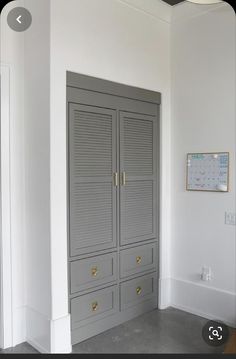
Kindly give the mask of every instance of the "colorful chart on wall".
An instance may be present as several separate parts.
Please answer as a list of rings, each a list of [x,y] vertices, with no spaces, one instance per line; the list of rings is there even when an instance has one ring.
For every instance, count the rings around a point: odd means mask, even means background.
[[[207,191],[228,192],[229,188],[229,152],[216,152],[214,153],[191,153],[187,154],[187,185],[186,189],[192,191]]]

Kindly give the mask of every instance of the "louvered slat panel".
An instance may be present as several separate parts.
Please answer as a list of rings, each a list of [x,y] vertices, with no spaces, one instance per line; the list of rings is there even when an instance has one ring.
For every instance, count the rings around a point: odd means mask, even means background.
[[[138,181],[136,182],[128,182],[125,187],[124,202],[124,215],[123,234],[126,239],[133,238],[137,236],[149,235],[153,233],[153,186],[152,181]]]
[[[110,242],[112,241],[112,185],[107,183],[81,183],[75,185],[73,190],[74,196],[71,201],[72,216],[71,233],[71,238],[75,245],[75,246],[90,245],[90,242],[95,243],[95,242],[99,243]]]
[[[132,176],[139,175],[153,175],[153,125],[152,121],[130,118],[128,117],[124,119],[124,167],[127,174]]]
[[[156,234],[156,204],[155,200],[156,192],[156,139],[156,117],[143,114],[134,113],[120,112],[120,137],[121,141],[120,154],[120,162],[121,172],[125,172],[126,182],[121,188],[121,219],[120,223],[121,232],[121,236],[120,240],[122,245],[138,242],[155,238]]]
[[[73,142],[74,160],[72,164],[74,171],[74,175],[79,177],[100,176],[112,175],[112,116],[109,114],[103,114],[89,111],[87,112],[79,110],[74,110],[73,137]]]
[[[70,171],[70,250],[71,256],[92,252],[98,250],[115,247],[116,243],[116,189],[113,185],[113,174],[116,170],[116,120],[115,111],[103,108],[98,108],[91,106],[76,104],[70,104],[70,131],[69,135],[70,143],[69,154],[70,152],[70,161],[69,165]]]

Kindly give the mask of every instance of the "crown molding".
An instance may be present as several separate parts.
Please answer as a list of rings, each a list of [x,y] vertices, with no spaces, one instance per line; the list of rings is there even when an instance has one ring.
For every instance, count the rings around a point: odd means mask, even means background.
[[[117,0],[118,2],[135,10],[143,13],[157,20],[159,20],[170,24],[171,23],[172,11],[172,6],[168,4],[161,0]]]
[[[177,23],[180,21],[188,20],[192,18],[197,18],[195,17],[201,16],[210,12],[213,12],[223,8],[228,10],[230,8],[234,11],[230,4],[226,2],[213,4],[208,5],[196,4],[186,1],[185,1],[174,6],[173,7],[171,21],[171,23]]]

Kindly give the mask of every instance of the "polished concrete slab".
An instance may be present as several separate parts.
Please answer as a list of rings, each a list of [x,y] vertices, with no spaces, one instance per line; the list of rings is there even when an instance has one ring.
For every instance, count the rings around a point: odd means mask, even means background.
[[[215,348],[210,346],[204,342],[201,334],[202,328],[207,321],[206,319],[172,308],[161,311],[156,310],[136,318],[74,346],[73,347],[73,353],[164,353],[221,353],[225,350],[223,346]],[[4,351],[0,351],[0,353],[36,353],[37,351],[28,344],[24,343],[20,345]]]
[[[7,349],[5,350],[1,350],[0,348],[0,355],[3,354],[36,354],[39,352],[32,347],[32,346],[27,343],[22,343],[22,344],[15,346],[17,347]]]
[[[163,311],[156,310],[136,318],[110,330],[104,333],[100,334],[73,347],[73,352],[78,353],[221,353],[223,348],[213,348],[206,344],[202,338],[201,332],[204,325],[207,321],[206,319],[177,310],[173,308],[169,308]]]

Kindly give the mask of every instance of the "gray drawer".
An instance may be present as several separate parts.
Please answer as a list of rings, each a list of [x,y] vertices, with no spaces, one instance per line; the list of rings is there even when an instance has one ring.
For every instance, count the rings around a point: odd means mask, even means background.
[[[120,277],[123,278],[140,273],[146,271],[156,270],[156,243],[152,244],[148,244],[127,249],[120,251]]]
[[[101,319],[118,311],[118,286],[112,286],[107,288],[103,289],[87,294],[71,299],[71,308],[72,330],[82,325],[87,324],[96,320]]]
[[[111,282],[116,280],[117,274],[117,253],[110,253],[112,254],[107,254],[93,257],[75,261],[70,263],[71,279],[71,294],[75,293],[79,291],[87,289],[100,285]]]
[[[157,297],[157,273],[147,275],[122,283],[120,288],[121,292],[121,309],[124,310],[132,306]]]

